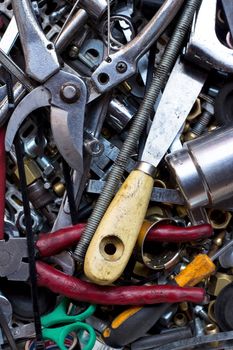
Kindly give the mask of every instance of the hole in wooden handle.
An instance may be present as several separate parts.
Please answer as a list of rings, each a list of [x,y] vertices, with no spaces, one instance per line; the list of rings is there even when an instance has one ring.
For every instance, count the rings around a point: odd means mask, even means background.
[[[124,251],[124,245],[122,241],[119,237],[112,235],[103,238],[100,243],[100,252],[104,259],[111,261],[116,261],[120,259]]]

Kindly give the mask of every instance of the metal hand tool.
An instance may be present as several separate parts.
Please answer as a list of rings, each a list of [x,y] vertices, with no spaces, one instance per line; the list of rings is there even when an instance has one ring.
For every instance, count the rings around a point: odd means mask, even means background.
[[[142,32],[141,32],[130,42],[126,45],[122,49],[106,58],[94,72],[91,78],[96,87],[99,92],[103,93],[107,91],[127,79],[135,73],[137,68],[137,62],[162,33],[172,19],[176,15],[184,0],[172,0],[170,1],[166,0],[164,3],[156,14],[147,25]]]
[[[50,313],[46,315],[41,318],[42,328],[43,326],[42,333],[44,339],[49,339],[55,342],[61,350],[66,350],[67,348],[65,345],[65,340],[67,336],[70,332],[74,332],[86,331],[88,334],[88,342],[84,345],[83,350],[92,350],[96,339],[96,335],[93,327],[85,322],[86,318],[90,317],[94,313],[96,308],[95,305],[91,305],[84,311],[80,313],[75,315],[71,315],[67,314],[67,309],[69,305],[68,299],[64,298],[63,299],[54,310]],[[59,327],[60,323],[62,325]]]
[[[83,125],[86,99],[86,88],[84,82],[78,76],[61,71],[58,62],[54,47],[52,43],[48,41],[38,25],[33,15],[29,1],[26,0],[22,1],[13,1],[13,7],[19,31],[26,62],[26,73],[32,78],[44,84],[34,90],[21,101],[20,105],[16,108],[8,125],[8,134],[6,138],[6,149],[9,150],[13,141],[16,132],[26,116],[38,108],[47,106],[51,106],[51,124],[55,141],[60,152],[72,168],[77,169],[82,172]]]
[[[99,287],[71,276],[62,273],[44,262],[37,261],[36,263],[38,276],[37,280],[39,285],[44,286],[55,292],[77,300],[108,305],[124,305],[151,304],[163,302],[178,302],[186,300],[199,303],[205,298],[204,290],[200,288],[185,288],[173,287],[153,286],[133,287],[129,286],[125,287]],[[28,265],[24,260],[28,256],[27,249],[26,238],[11,238],[7,241],[1,240],[0,243],[1,247],[0,276],[5,277],[11,280],[27,281],[29,276]],[[74,244],[79,240],[84,227],[83,223],[75,226],[66,228],[50,234],[41,234],[36,244],[38,254],[41,258],[45,257],[49,257]]]
[[[107,305],[144,305],[161,303],[166,302],[172,303],[184,301],[190,301],[196,303],[205,301],[205,291],[201,288],[182,288],[175,286],[154,285],[136,286],[99,286],[65,274],[49,265],[39,260],[36,264],[38,277],[38,285],[48,288],[52,291],[68,297],[72,299],[96,304]]]
[[[10,280],[15,280],[24,281],[28,280],[29,276],[29,269],[28,263],[24,262],[24,258],[28,257],[27,245],[25,237],[19,237],[15,238],[11,238],[7,241],[1,239],[0,242],[1,257],[0,260],[0,277],[6,277]],[[40,238],[36,243],[36,249],[38,250],[38,254],[42,257],[49,257],[56,254],[69,247],[80,239],[81,234],[83,231],[85,224],[80,224],[73,227],[68,228],[57,231],[50,235],[46,234],[41,234]]]
[[[94,282],[100,284],[109,284],[116,280],[122,273],[131,255],[134,246],[147,209],[153,187],[153,178],[156,172],[156,168],[165,154],[181,128],[198,95],[201,90],[206,78],[206,74],[199,70],[189,65],[185,65],[178,60],[172,72],[168,81],[154,118],[142,156],[141,161],[137,167],[129,176],[123,184],[111,203],[99,225],[97,230],[89,246],[86,254],[84,266],[85,274]]]
[[[233,50],[225,46],[219,40],[216,33],[216,20],[217,0],[203,0],[199,10],[197,18],[194,24],[193,29],[189,42],[187,46],[186,55],[187,58],[201,66],[208,69],[215,69],[226,72],[232,72],[233,68]],[[208,17],[208,21],[206,20]]]
[[[29,76],[40,82],[44,82],[43,86],[37,88],[24,100],[18,110],[17,107],[11,117],[6,136],[6,149],[9,150],[13,142],[14,137],[19,127],[28,114],[37,108],[45,106],[50,106],[49,99],[56,94],[56,100],[52,99],[51,116],[51,124],[55,140],[59,150],[71,167],[81,172],[82,166],[82,130],[84,115],[84,108],[86,100],[86,88],[83,80],[77,76],[69,75],[63,71],[58,71],[59,67],[55,53],[53,44],[48,42],[35,20],[29,4],[28,0],[24,0],[22,5],[15,1],[13,7],[18,26],[25,58],[26,60],[26,71]],[[147,38],[148,30],[154,41],[172,20],[182,4],[184,0],[167,0],[164,5],[144,31],[142,37],[139,35],[139,42],[144,47],[145,41],[143,40]],[[98,97],[101,92],[96,90],[91,79],[86,79],[89,102]],[[39,101],[33,106],[27,108],[30,100]],[[73,108],[77,108],[78,114],[74,115]],[[149,40],[146,49],[150,47],[151,42]],[[44,65],[40,65],[40,60],[44,60]],[[23,22],[28,23],[24,28]],[[29,45],[30,41],[33,41],[33,45]],[[137,45],[139,51],[141,51],[141,47]],[[64,85],[68,81],[70,85]],[[47,90],[42,91],[44,86]],[[121,81],[125,79],[121,76]],[[40,69],[37,69],[39,63]],[[33,28],[32,32],[29,28]],[[56,91],[52,90],[56,87]]]

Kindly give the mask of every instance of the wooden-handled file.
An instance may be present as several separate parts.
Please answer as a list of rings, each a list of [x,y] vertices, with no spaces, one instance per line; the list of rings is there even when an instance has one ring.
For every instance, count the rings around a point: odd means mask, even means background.
[[[86,254],[84,265],[84,270],[87,277],[92,281],[98,284],[110,284],[120,277],[125,268],[134,248],[137,238],[147,210],[153,186],[153,177],[149,175],[147,171],[143,172],[143,167],[138,167],[142,170],[136,170],[132,171],[115,196],[102,219],[93,237]],[[187,67],[178,61],[173,69],[160,102],[148,136],[141,160],[145,164],[151,165],[156,168],[175,138],[182,126],[203,86],[206,76],[203,72],[188,66]]]

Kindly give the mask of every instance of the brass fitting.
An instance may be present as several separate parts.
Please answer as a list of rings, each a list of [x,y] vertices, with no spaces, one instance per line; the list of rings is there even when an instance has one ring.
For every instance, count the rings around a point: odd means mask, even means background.
[[[215,313],[214,310],[215,300],[214,300],[210,301],[210,302],[208,306],[208,316],[211,321],[215,323],[216,323]]]
[[[168,247],[164,247],[162,242],[157,244],[161,248],[159,253],[152,252],[148,246],[145,241],[148,234],[152,228],[156,228],[156,224],[157,225],[161,223],[165,224],[176,225],[176,221],[171,218],[160,218],[152,222],[148,220],[144,220],[139,233],[137,243],[138,251],[138,255],[139,261],[141,261],[149,268],[153,270],[159,270],[168,269],[177,264],[180,259],[182,248],[180,244],[176,243],[176,248],[170,252],[170,249],[168,252]]]
[[[211,224],[214,229],[226,229],[232,217],[232,215],[230,212],[217,209],[213,208],[212,208],[207,211],[209,219]]]
[[[225,236],[226,231],[222,231],[213,239],[213,243],[210,250],[208,254],[209,257],[212,257],[218,250],[223,244],[223,240]]]
[[[146,214],[146,218],[151,221],[155,221],[155,222],[162,219],[163,218],[167,217],[167,214],[164,208],[157,206],[153,206],[148,209]]]
[[[217,325],[213,323],[211,324],[207,324],[204,329],[205,334],[208,335],[215,334],[219,333],[219,329]],[[215,341],[208,344],[212,345],[210,346],[216,347],[220,344],[219,343],[218,341]]]
[[[189,131],[185,134],[184,139],[185,142],[190,141],[198,137],[197,136],[197,135],[192,132],[193,131]]]
[[[177,327],[182,327],[186,325],[187,325],[188,321],[187,316],[183,313],[177,313],[174,318],[174,321],[175,325],[179,326]]]
[[[40,169],[39,167],[34,160],[27,158],[25,159],[24,160],[24,164],[26,180],[27,186],[31,184],[35,181],[40,178],[42,174]],[[14,173],[18,180],[19,180],[19,175],[18,168],[17,166],[14,170]]]
[[[198,97],[196,101],[195,101],[193,106],[187,118],[188,121],[192,121],[201,114],[202,111],[201,106],[201,102],[199,98]]]
[[[63,183],[62,182],[58,182],[54,184],[53,187],[53,191],[55,192],[57,196],[62,197],[65,191],[65,187]]]
[[[224,287],[232,282],[233,282],[233,276],[223,273],[217,272],[216,274],[210,277],[208,285],[208,292],[209,294],[214,296],[218,296],[221,291]]]

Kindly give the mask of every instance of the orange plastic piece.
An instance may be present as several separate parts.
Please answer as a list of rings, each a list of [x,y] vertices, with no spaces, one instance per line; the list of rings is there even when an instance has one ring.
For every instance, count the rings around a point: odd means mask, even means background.
[[[204,279],[208,277],[214,272],[216,267],[212,261],[207,255],[203,254],[198,254],[194,259],[185,269],[178,274],[175,278],[176,283],[181,287],[188,286],[194,286],[199,283]]]

